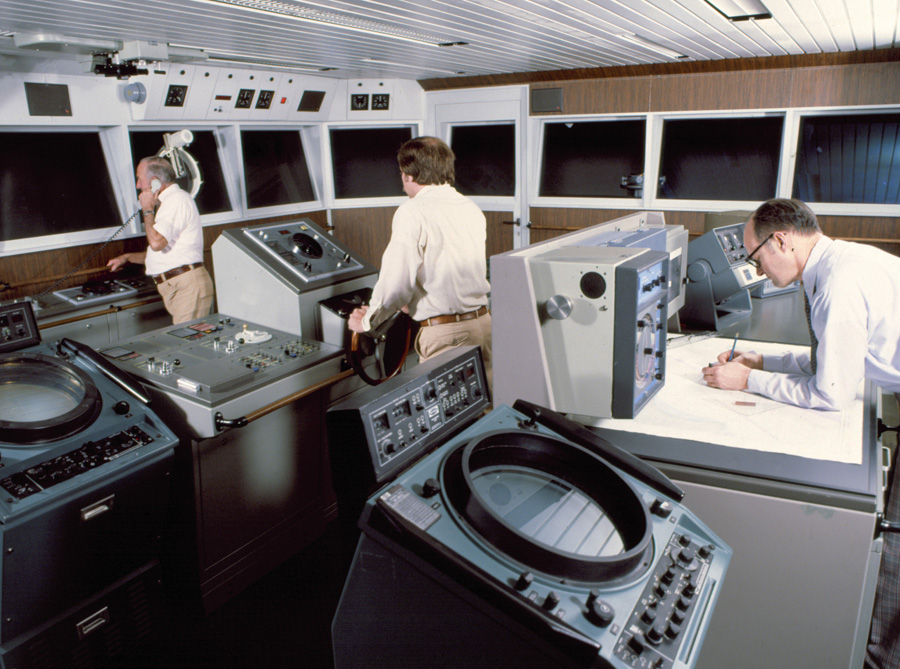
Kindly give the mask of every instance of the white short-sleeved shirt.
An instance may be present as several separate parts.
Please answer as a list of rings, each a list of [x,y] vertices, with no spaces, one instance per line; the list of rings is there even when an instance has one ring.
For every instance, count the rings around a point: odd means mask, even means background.
[[[203,261],[203,237],[199,214],[193,198],[174,183],[160,192],[158,197],[160,205],[154,216],[154,228],[169,242],[162,251],[155,251],[148,247],[145,262],[147,275],[156,275],[184,265]]]

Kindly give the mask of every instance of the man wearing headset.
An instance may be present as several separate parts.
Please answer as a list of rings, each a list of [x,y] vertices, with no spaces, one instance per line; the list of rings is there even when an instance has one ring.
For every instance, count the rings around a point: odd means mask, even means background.
[[[175,183],[175,173],[170,163],[164,158],[153,156],[141,159],[136,170],[136,181],[148,245],[147,251],[126,253],[111,259],[107,264],[114,273],[130,262],[146,265],[146,274],[152,277],[167,309],[176,324],[209,315],[214,292],[211,278],[203,265],[203,235],[198,211],[192,197]]]

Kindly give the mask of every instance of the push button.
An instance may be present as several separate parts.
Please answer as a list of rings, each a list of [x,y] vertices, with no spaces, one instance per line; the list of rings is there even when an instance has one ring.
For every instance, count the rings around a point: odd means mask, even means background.
[[[643,634],[638,632],[631,637],[627,643],[630,650],[639,656],[643,652],[646,646]]]

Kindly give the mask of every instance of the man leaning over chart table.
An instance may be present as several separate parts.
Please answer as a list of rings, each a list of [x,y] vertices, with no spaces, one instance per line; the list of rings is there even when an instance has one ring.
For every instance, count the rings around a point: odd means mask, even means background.
[[[718,355],[719,364],[702,369],[704,380],[709,386],[729,390],[748,390],[773,399],[806,408],[838,410],[855,398],[860,383],[865,376],[884,389],[900,394],[900,258],[870,246],[830,239],[823,234],[813,213],[804,203],[796,200],[777,199],[766,202],[757,209],[745,226],[744,243],[750,251],[747,261],[780,288],[800,279],[809,303],[812,346],[809,354],[766,357],[753,352],[736,351],[732,362],[727,362],[730,350]]]
[[[728,390],[746,390],[786,403],[813,409],[838,410],[854,399],[864,377],[900,398],[900,258],[871,246],[831,239],[823,234],[811,209],[799,200],[775,199],[760,205],[745,226],[744,243],[751,251],[746,260],[779,287],[802,280],[812,345],[809,354],[770,356],[737,350],[729,363],[730,350],[718,355],[718,364],[701,369],[706,383],[712,387]],[[900,667],[900,536],[887,533],[865,666],[871,668]],[[900,520],[900,489],[889,497],[887,519]]]

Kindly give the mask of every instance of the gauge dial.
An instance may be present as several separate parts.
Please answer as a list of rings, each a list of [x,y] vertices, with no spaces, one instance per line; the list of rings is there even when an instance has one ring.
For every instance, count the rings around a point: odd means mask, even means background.
[[[183,107],[186,99],[186,94],[188,87],[184,85],[170,85],[167,94],[164,104],[167,107]]]

